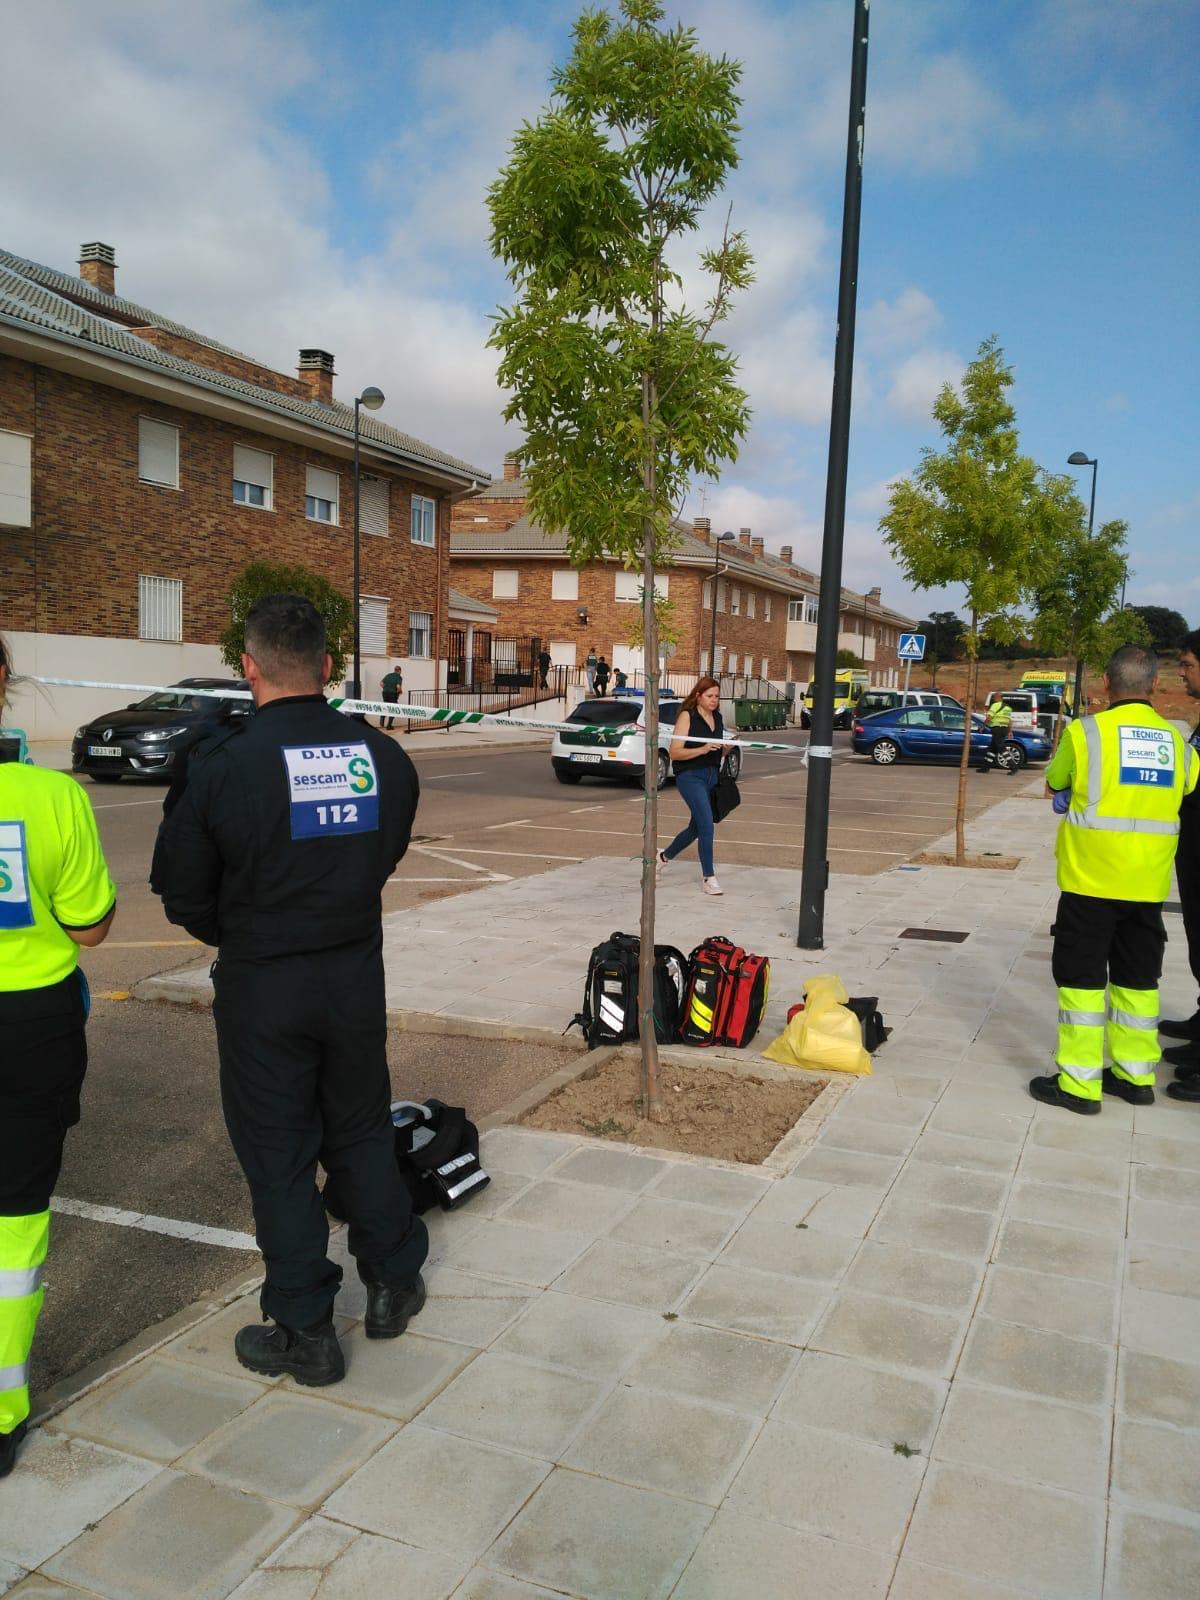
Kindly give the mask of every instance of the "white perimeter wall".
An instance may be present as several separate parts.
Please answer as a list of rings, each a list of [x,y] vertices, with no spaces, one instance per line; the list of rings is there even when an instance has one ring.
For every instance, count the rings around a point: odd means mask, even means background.
[[[219,648],[213,645],[5,631],[16,674],[126,683],[153,687],[168,686],[185,677],[232,675],[221,660]],[[30,739],[69,739],[79,725],[142,697],[140,692],[62,688],[20,682],[10,688],[4,723],[23,728]],[[437,663],[427,659],[363,657],[364,695],[377,699],[382,677],[397,660],[402,664],[405,690],[434,689]],[[444,667],[437,680],[444,680]]]

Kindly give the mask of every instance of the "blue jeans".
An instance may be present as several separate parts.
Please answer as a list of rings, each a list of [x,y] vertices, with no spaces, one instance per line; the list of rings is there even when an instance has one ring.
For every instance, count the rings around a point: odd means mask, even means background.
[[[711,794],[718,781],[718,769],[712,766],[694,767],[689,764],[676,769],[676,787],[691,813],[691,821],[671,842],[663,853],[668,860],[674,859],[695,840],[697,844],[702,873],[706,878],[714,875],[713,845],[714,841],[714,820],[712,811]]]

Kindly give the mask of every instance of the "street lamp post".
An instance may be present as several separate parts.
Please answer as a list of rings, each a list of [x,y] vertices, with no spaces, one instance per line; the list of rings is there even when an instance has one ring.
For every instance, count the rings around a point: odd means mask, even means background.
[[[717,536],[715,542],[711,602],[712,611],[710,653],[710,673],[714,678],[718,677],[716,669],[717,623],[717,612],[720,546],[724,541],[733,541],[736,536],[732,531],[726,531]]]
[[[377,387],[367,387],[354,401],[353,452],[353,675],[349,697],[356,699],[361,696],[360,616],[361,582],[360,559],[360,406],[375,412],[385,403],[385,396]]]
[[[1089,542],[1093,533],[1098,458],[1088,458],[1084,452],[1076,451],[1069,456],[1067,464],[1074,466],[1092,466],[1092,476],[1088,528]],[[1083,658],[1077,654],[1074,689],[1074,716],[1082,716]]]

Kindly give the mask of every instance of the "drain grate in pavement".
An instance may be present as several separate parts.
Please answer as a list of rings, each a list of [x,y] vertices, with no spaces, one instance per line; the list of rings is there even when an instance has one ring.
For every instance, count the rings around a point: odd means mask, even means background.
[[[941,929],[919,928],[907,928],[900,933],[899,938],[904,939],[910,939],[934,942],[948,942],[957,943],[965,941],[969,936],[968,932]]]

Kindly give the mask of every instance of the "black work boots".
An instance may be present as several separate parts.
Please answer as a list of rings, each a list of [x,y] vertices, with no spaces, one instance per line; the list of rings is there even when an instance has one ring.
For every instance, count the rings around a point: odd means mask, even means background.
[[[27,1434],[27,1423],[23,1419],[10,1433],[0,1434],[0,1478],[8,1476],[13,1469],[18,1447]]]
[[[1200,1041],[1200,1009],[1190,1017],[1178,1020],[1164,1020],[1159,1022],[1159,1032],[1169,1038],[1187,1041]]]
[[[425,1303],[426,1293],[422,1277],[418,1274],[413,1285],[402,1288],[392,1287],[364,1279],[367,1295],[364,1329],[367,1339],[396,1338],[405,1331],[410,1318],[418,1313]]]
[[[323,1386],[339,1382],[345,1375],[344,1357],[330,1316],[306,1329],[290,1329],[279,1323],[273,1326],[253,1325],[242,1328],[235,1337],[235,1353],[240,1364],[252,1371],[267,1376],[290,1375],[299,1384],[306,1386]]]

